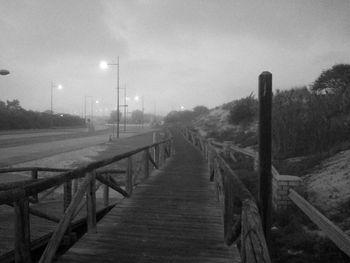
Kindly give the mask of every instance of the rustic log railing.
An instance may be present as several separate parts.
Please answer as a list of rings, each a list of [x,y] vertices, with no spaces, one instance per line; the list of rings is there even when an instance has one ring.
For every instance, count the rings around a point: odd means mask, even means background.
[[[320,212],[299,194],[293,189],[289,189],[289,194],[288,196],[293,203],[314,223],[326,234],[328,238],[334,242],[337,247],[350,257],[350,237],[343,231],[328,219]],[[229,144],[228,151],[229,149],[230,153],[225,155],[234,160],[234,153],[239,153],[251,158],[254,163],[258,162],[258,154],[251,150],[243,149],[232,144]],[[186,138],[192,142],[200,140],[204,143],[206,140],[196,133],[197,132],[186,129],[187,131],[183,130],[183,134],[187,136]],[[225,143],[221,143],[209,140],[212,146],[220,149],[225,149]],[[278,171],[272,164],[271,168],[272,176],[276,177],[280,176]],[[207,148],[210,147],[207,140]]]
[[[14,207],[15,215],[15,247],[14,245],[15,262],[32,262],[31,257],[30,224],[29,213],[57,223],[58,224],[49,241],[43,254],[40,259],[41,263],[52,262],[59,247],[66,234],[69,234],[70,225],[81,209],[86,205],[87,209],[87,224],[88,232],[96,232],[96,192],[98,187],[104,184],[103,191],[103,203],[105,207],[109,206],[109,187],[119,193],[124,197],[130,197],[135,186],[140,180],[147,179],[151,170],[150,163],[157,169],[162,166],[166,159],[170,157],[172,153],[172,138],[168,137],[152,144],[121,154],[71,170],[35,167],[19,168],[0,169],[0,177],[2,173],[21,172],[31,172],[31,179],[18,182],[6,183],[0,184],[0,205],[9,205]],[[50,194],[63,184],[63,189],[64,215],[60,218],[37,210],[29,205],[30,202],[40,202]],[[138,174],[135,171],[135,161],[134,159],[136,154],[142,154],[141,164],[143,171],[143,178],[138,178]],[[102,168],[122,160],[127,160],[127,165],[126,170],[119,170]],[[120,173],[125,174],[125,186],[124,188],[110,175]],[[59,174],[45,178],[39,178],[38,171],[53,172],[60,172]],[[38,194],[47,190],[39,199]],[[96,180],[101,183],[96,187]],[[83,200],[84,195],[87,197]]]
[[[210,174],[210,180],[215,182],[217,197],[223,211],[224,233],[224,240],[227,245],[231,245],[236,241],[240,251],[242,263],[271,262],[271,261],[262,226],[259,211],[256,202],[250,193],[224,159],[221,152],[214,145],[218,146],[222,148],[222,145],[207,139],[201,136],[195,131],[186,128],[181,130],[186,139],[202,151],[208,162],[208,166]]]

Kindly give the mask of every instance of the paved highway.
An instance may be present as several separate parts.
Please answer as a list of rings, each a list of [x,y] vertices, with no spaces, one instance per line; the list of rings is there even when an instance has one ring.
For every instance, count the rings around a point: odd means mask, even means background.
[[[89,133],[80,129],[72,130],[74,129],[51,130],[53,131],[46,130],[41,132],[39,131],[22,132],[18,133],[14,132],[13,134],[4,133],[0,134],[0,167],[7,167],[16,164],[43,158],[65,152],[67,152],[92,146],[108,142],[109,137],[112,133],[111,128],[106,128],[93,133]],[[129,126],[125,132],[120,132],[120,138],[129,137],[138,133],[150,130],[146,128],[144,129],[134,126]]]

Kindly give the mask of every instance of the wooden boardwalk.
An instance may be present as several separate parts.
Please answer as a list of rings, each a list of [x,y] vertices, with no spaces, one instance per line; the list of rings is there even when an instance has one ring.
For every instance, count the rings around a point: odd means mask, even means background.
[[[87,234],[80,240],[64,255],[59,258],[57,262],[177,262],[239,262],[239,254],[235,246],[227,247],[223,240],[223,227],[220,208],[216,199],[213,183],[209,182],[209,177],[205,160],[197,150],[179,135],[175,134],[175,154],[162,169],[136,188],[132,198],[123,200],[106,216],[100,222],[97,227],[97,233]]]

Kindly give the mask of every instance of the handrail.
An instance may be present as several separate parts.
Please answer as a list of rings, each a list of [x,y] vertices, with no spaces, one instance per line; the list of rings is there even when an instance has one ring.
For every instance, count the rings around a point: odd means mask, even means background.
[[[231,245],[237,238],[241,240],[240,252],[243,263],[267,262],[271,262],[269,253],[262,227],[261,219],[257,205],[253,197],[225,160],[221,155],[221,151],[215,148],[219,144],[206,140],[196,133],[187,129],[181,129],[182,133],[185,138],[200,149],[208,159],[209,170],[211,175],[211,179],[215,181],[217,197],[222,204],[224,227],[224,240],[227,245]],[[197,144],[198,139],[203,145]]]
[[[38,193],[54,186],[62,183],[66,181],[83,177],[86,173],[91,172],[94,170],[121,160],[141,152],[160,145],[166,143],[171,142],[171,139],[167,139],[162,141],[146,146],[138,148],[137,149],[102,160],[93,162],[89,164],[52,177],[43,179],[33,183],[27,184],[22,187],[0,192],[0,205],[15,201],[24,197],[34,195]]]
[[[104,183],[103,194],[103,203],[107,208],[109,197],[109,187],[126,197],[130,197],[132,193],[133,188],[136,184],[137,173],[134,174],[133,163],[133,155],[144,152],[141,157],[143,160],[143,179],[147,179],[149,175],[150,162],[157,170],[172,153],[172,148],[173,138],[171,137],[154,143],[120,154],[73,169],[48,168],[44,167],[31,167],[9,168],[0,169],[0,173],[23,172],[32,171],[32,179],[2,184],[0,184],[0,205],[5,204],[15,207],[15,262],[31,262],[31,247],[30,234],[29,213],[34,214],[40,217],[55,222],[59,223],[47,246],[41,258],[40,262],[51,262],[56,252],[74,217],[78,214],[82,207],[86,204],[88,210],[87,215],[88,232],[94,232],[96,228],[96,192],[99,186]],[[50,189],[43,196],[45,197],[63,184],[63,191],[65,215],[60,219],[54,216],[38,210],[29,206],[29,201],[38,202],[38,193]],[[116,169],[102,169],[108,165],[124,159],[128,160],[126,170]],[[125,180],[125,190],[114,180],[110,174],[118,174],[122,173],[126,175]],[[38,171],[64,172],[47,178],[38,178]],[[83,181],[78,183],[77,178],[84,178]],[[96,188],[96,180],[100,181],[100,185]],[[83,195],[86,194],[86,201],[82,202]]]
[[[350,257],[350,237],[338,227],[322,214],[313,206],[293,189],[289,189],[289,193],[288,197],[295,205],[305,213],[307,217],[317,225],[335,244],[335,245]],[[258,153],[241,148],[234,145],[230,145],[229,149],[235,152],[243,154],[254,159],[254,162],[258,157]],[[272,174],[275,178],[279,178],[280,174],[276,168],[272,164],[271,169]],[[224,145],[213,141],[209,142],[212,146],[218,146],[222,147]],[[186,136],[186,132],[191,134],[191,136],[195,136],[195,132],[191,131],[183,131],[183,135]],[[214,147],[213,148],[217,151]]]
[[[334,224],[307,201],[294,190],[290,189],[289,192],[289,197],[293,202],[295,204],[317,225],[321,230],[325,232],[328,237],[345,253],[350,257],[350,237],[346,234],[338,227]]]

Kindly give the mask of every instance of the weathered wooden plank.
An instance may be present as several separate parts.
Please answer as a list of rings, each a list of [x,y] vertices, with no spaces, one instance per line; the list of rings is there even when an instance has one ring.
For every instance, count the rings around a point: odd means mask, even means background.
[[[70,223],[73,215],[77,207],[81,201],[87,188],[89,185],[93,175],[92,173],[88,173],[84,180],[80,186],[73,199],[66,211],[65,216],[61,219],[50,240],[45,250],[40,259],[39,263],[44,263],[51,262],[62,239],[64,234]]]
[[[92,172],[90,178],[91,176],[91,179],[86,191],[87,212],[87,222],[88,232],[91,233],[95,233],[97,229],[96,226],[96,190],[95,179],[96,177],[95,172]]]
[[[37,182],[26,185],[20,190],[16,189],[12,189],[0,192],[0,204],[4,204],[8,203],[13,202],[18,199],[23,198],[23,196],[30,196],[60,184],[64,183],[65,181],[83,177],[87,173],[108,165],[118,161],[132,156],[147,149],[153,148],[165,143],[171,139],[167,139],[147,146],[141,147],[131,151],[117,155],[113,157],[90,163],[88,165],[52,177],[46,178],[42,180],[38,180]]]
[[[125,197],[129,197],[129,196],[128,192],[122,189],[112,177],[108,176],[108,177],[100,175],[97,175],[96,178],[98,180],[104,184],[107,185],[124,196]]]
[[[24,198],[19,200],[14,203],[15,215],[15,263],[20,262],[29,263],[31,262],[30,245],[30,229],[29,206],[29,202],[28,198]]]
[[[289,194],[289,198],[323,231],[340,249],[350,257],[350,237],[346,234],[338,227],[327,218],[323,215],[314,207],[302,197],[298,193],[292,189],[290,189]]]
[[[259,212],[257,207],[254,201],[250,199],[246,199],[242,201],[242,224],[241,247],[241,253],[242,263],[267,263],[271,262],[268,249],[261,224]]]
[[[206,164],[198,151],[192,147],[180,137],[176,137],[186,147],[175,143],[177,153],[168,165],[146,183],[141,183],[134,189],[133,196],[120,202],[101,222],[98,233],[93,235],[89,234],[84,237],[57,262],[111,262],[116,260],[120,262],[214,262],[238,262],[239,255],[234,252],[236,247],[228,247],[224,244],[223,235],[224,229],[219,208],[215,200],[213,192],[213,186],[207,179],[207,173]]]
[[[146,149],[144,152],[143,156],[143,160],[144,166],[143,165],[144,177],[146,179],[148,179],[149,175],[149,160],[150,156],[149,149]]]
[[[127,162],[127,166],[126,183],[126,191],[130,197],[132,195],[133,187],[133,164],[132,157],[128,157]]]
[[[72,199],[72,180],[67,180],[63,185],[63,211],[67,211],[66,210],[70,203]]]

